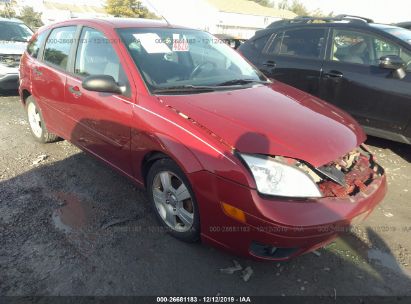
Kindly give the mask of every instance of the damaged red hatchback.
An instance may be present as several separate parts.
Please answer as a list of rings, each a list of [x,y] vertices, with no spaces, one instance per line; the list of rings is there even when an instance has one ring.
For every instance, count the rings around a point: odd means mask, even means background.
[[[269,260],[288,259],[324,245],[349,226],[354,218],[365,216],[382,200],[386,192],[386,180],[384,172],[364,145],[365,135],[359,126],[350,116],[333,106],[303,92],[278,82],[272,82],[222,42],[205,32],[168,25],[155,21],[113,19],[109,20],[82,20],[76,19],[42,28],[31,40],[21,62],[20,93],[34,138],[41,142],[51,142],[60,137],[68,140],[116,169],[146,189],[153,208],[163,226],[175,237],[190,242],[200,240],[230,250],[236,254]]]

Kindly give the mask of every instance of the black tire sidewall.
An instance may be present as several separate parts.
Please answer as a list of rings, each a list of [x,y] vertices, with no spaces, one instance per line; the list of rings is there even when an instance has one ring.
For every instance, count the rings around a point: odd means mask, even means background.
[[[199,208],[190,183],[188,179],[184,173],[173,160],[165,158],[157,161],[152,165],[148,173],[147,178],[147,194],[152,208],[158,220],[163,227],[167,229],[168,233],[180,240],[187,242],[195,242],[199,241],[200,237],[200,219]],[[175,231],[168,226],[163,220],[157,210],[154,200],[152,191],[153,183],[155,177],[158,173],[163,171],[169,171],[176,175],[185,184],[189,191],[191,196],[194,208],[194,219],[192,228],[186,232],[179,232]]]

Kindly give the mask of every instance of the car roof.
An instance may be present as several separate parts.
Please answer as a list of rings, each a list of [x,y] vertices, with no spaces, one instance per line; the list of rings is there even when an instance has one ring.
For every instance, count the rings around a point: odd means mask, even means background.
[[[411,21],[406,21],[408,22],[401,22],[396,24],[396,26],[402,27],[403,26],[411,26]]]
[[[373,23],[375,24],[370,24],[370,26],[378,29],[398,29],[401,28],[395,25],[381,24]]]
[[[24,22],[20,20],[15,18],[6,18],[0,17],[0,22],[7,22],[18,23],[22,23]]]
[[[276,21],[269,25],[267,28],[257,31],[254,38],[258,38],[264,35],[275,31],[295,28],[316,27],[322,26],[333,27],[345,27],[364,28],[373,29],[377,31],[383,31],[389,29],[399,29],[400,27],[393,25],[375,23],[372,19],[355,16],[345,15],[340,15],[335,17],[297,17],[293,19],[287,19]]]
[[[138,18],[120,18],[112,17],[110,18],[88,18],[70,19],[62,22],[58,22],[51,25],[48,27],[55,27],[59,25],[63,25],[67,23],[71,23],[79,24],[91,22],[92,23],[104,26],[108,26],[112,28],[186,28],[184,27],[170,24],[163,20],[158,20]]]

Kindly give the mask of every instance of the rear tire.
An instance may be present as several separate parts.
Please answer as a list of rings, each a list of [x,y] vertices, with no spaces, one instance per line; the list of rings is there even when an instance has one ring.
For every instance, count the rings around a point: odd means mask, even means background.
[[[52,133],[48,132],[48,131],[45,125],[43,117],[39,108],[35,100],[31,95],[26,100],[26,109],[27,117],[29,124],[31,132],[36,141],[43,143],[49,143],[57,141],[59,138],[58,136]]]
[[[190,184],[184,173],[175,162],[167,158],[156,161],[151,167],[147,176],[147,193],[154,211],[161,225],[166,228],[171,235],[180,240],[191,243],[199,241],[200,237],[200,220],[199,209]]]

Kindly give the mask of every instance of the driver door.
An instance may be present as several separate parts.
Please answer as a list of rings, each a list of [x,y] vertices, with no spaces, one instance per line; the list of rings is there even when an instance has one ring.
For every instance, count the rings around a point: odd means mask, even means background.
[[[353,115],[364,127],[368,134],[389,138],[403,133],[410,119],[411,93],[411,77],[409,70],[405,78],[399,79],[392,76],[392,70],[384,69],[379,67],[379,59],[386,55],[398,55],[406,62],[411,61],[411,54],[400,46],[374,33],[348,29],[333,29],[332,38],[329,43],[327,59],[324,64],[320,84],[320,97],[325,100],[336,105]]]

